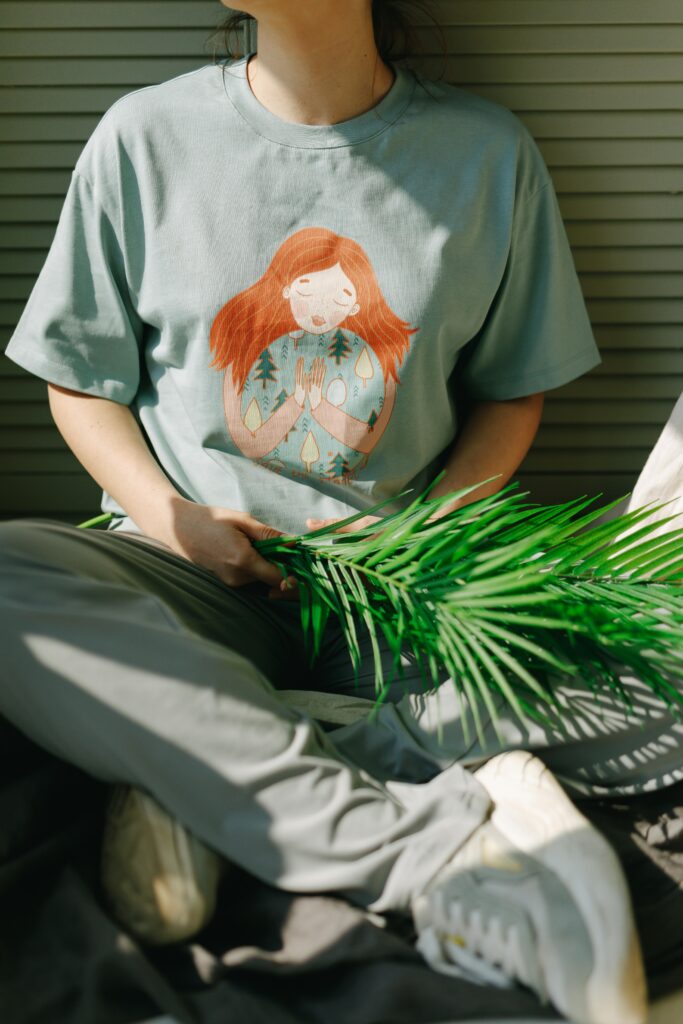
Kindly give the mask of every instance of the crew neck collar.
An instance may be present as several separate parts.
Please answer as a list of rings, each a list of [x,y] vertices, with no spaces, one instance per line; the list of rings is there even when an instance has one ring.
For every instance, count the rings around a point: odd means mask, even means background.
[[[355,144],[367,140],[389,128],[408,105],[412,97],[416,83],[415,77],[410,71],[391,62],[387,62],[395,74],[394,82],[381,101],[369,110],[353,118],[331,125],[313,125],[286,121],[277,116],[260,103],[252,91],[247,76],[247,65],[255,50],[236,60],[225,65],[224,83],[228,97],[241,116],[260,134],[273,141],[298,148],[330,148]]]

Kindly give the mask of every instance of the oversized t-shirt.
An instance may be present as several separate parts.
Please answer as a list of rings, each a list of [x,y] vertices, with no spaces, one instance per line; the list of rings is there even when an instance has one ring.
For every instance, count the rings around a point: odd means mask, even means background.
[[[414,71],[392,63],[394,82],[377,106],[336,125],[309,125],[282,120],[257,101],[246,75],[248,55],[207,65],[121,97],[103,114],[76,160],[52,244],[5,353],[11,360],[48,382],[129,405],[158,464],[181,496],[197,502],[241,510],[285,532],[307,532],[306,517],[344,517],[411,488],[381,513],[397,511],[423,491],[443,466],[462,420],[462,401],[507,400],[559,387],[601,363],[549,171],[531,133],[510,109],[451,84],[424,80]],[[107,528],[141,531],[113,497],[102,491],[101,511],[116,514]]]

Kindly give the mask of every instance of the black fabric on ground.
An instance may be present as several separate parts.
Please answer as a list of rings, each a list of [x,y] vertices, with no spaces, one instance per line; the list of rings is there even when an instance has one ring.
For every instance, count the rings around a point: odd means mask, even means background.
[[[478,986],[432,971],[413,947],[412,923],[402,915],[386,915],[384,928],[355,907],[330,894],[300,895],[281,892],[236,868],[223,879],[214,921],[191,941],[164,948],[143,946],[125,933],[109,914],[99,884],[98,865],[107,786],[41,749],[0,718],[0,1020],[8,1024],[131,1024],[166,1013],[184,1024],[362,1024],[428,1024],[432,1022],[498,1018],[561,1019],[527,991]],[[611,841],[624,865],[632,892],[653,997],[683,987],[683,783],[656,794],[614,801],[581,800],[580,808]]]

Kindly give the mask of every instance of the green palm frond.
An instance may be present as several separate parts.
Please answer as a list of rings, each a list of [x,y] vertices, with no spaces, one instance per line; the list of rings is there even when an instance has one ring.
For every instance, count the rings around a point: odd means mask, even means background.
[[[483,743],[482,709],[497,732],[501,699],[522,720],[526,715],[547,722],[543,707],[559,710],[553,675],[572,676],[572,683],[615,694],[627,709],[632,705],[616,668],[626,665],[677,715],[683,702],[683,688],[679,683],[683,669],[683,527],[653,538],[653,530],[677,516],[643,522],[671,502],[653,503],[600,524],[590,525],[627,495],[603,507],[583,512],[596,499],[583,497],[554,507],[522,502],[515,483],[428,522],[428,518],[489,480],[428,500],[428,493],[443,475],[443,470],[426,491],[402,510],[354,532],[338,533],[340,527],[379,510],[408,491],[311,533],[252,542],[262,554],[298,580],[302,625],[313,668],[330,613],[335,615],[344,634],[356,680],[360,663],[358,628],[367,629],[374,655],[376,700],[371,719],[385,699],[392,681],[402,676],[401,652],[412,652],[426,689],[434,689],[445,666],[464,708],[470,711],[478,738]],[[382,633],[393,655],[392,672],[385,679],[378,640]]]

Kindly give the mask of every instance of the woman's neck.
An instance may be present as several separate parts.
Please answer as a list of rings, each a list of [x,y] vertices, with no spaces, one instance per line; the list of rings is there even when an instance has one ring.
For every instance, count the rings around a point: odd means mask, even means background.
[[[248,62],[247,75],[250,87],[257,100],[269,111],[283,120],[301,124],[328,125],[348,120],[370,110],[379,103],[393,85],[394,73],[382,60],[376,48],[370,5],[317,1],[305,6],[306,17],[287,16],[287,4],[273,4],[259,16],[257,54]]]

